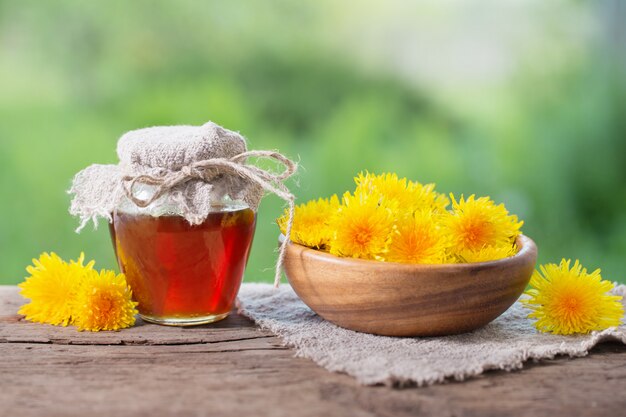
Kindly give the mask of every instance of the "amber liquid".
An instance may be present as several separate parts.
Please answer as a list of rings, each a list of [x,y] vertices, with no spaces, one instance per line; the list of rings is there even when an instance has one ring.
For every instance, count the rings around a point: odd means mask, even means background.
[[[202,224],[191,226],[184,218],[177,216],[154,217],[147,215],[115,214],[110,229],[120,269],[125,275],[137,302],[140,315],[145,319],[159,323],[184,325],[207,323],[225,317],[231,309],[241,283],[255,229],[256,217],[253,211],[247,208],[233,211],[212,212]]]

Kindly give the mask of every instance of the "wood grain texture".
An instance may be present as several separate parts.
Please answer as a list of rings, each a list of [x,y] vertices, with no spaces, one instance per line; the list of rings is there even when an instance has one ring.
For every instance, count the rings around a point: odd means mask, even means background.
[[[209,325],[190,328],[151,325],[138,318],[134,327],[117,332],[79,332],[72,326],[64,327],[45,325],[27,322],[20,316],[15,313],[24,301],[17,293],[17,288],[9,286],[0,286],[0,343],[4,342],[15,343],[21,342],[67,344],[106,345],[164,345],[183,344],[187,345],[228,341],[237,341],[247,339],[263,337],[272,337],[271,333],[259,330],[247,319],[238,315],[234,314],[219,322]]]
[[[51,337],[58,328],[26,323],[14,313],[21,301],[14,287],[0,287],[0,330],[4,336],[0,343],[0,416],[162,416],[316,416],[413,416],[417,415],[450,416],[622,416],[626,407],[626,347],[618,344],[602,344],[587,358],[574,360],[558,359],[514,373],[491,372],[468,382],[446,384],[422,388],[397,389],[359,386],[349,376],[330,373],[307,360],[293,357],[293,352],[282,347],[279,339],[258,331],[251,322],[235,315],[221,325],[187,329],[181,337],[170,334],[171,328],[147,324],[134,329],[109,333],[79,333],[69,327],[61,338]],[[235,329],[250,337],[234,341],[232,333]],[[10,336],[20,327],[27,328],[18,338]],[[121,344],[119,340],[148,342]],[[106,334],[114,344],[103,344]],[[125,335],[133,330],[139,331],[133,336]],[[184,344],[186,337],[196,342]]]
[[[512,257],[490,262],[464,264],[423,265],[390,263],[339,257],[292,243],[288,246],[284,263],[286,274],[293,289],[308,306],[322,317],[342,327],[362,332],[393,336],[436,336],[467,332],[483,326],[496,318],[510,307],[525,289],[536,263],[537,249],[531,238],[521,235],[517,242],[520,251]]]

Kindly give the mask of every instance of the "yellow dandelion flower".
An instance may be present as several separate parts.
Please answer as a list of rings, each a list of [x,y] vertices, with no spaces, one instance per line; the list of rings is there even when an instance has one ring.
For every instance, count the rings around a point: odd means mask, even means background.
[[[422,184],[418,182],[409,182],[408,188],[410,196],[410,204],[414,210],[422,210],[429,209],[439,213],[445,212],[447,206],[449,205],[450,201],[445,195],[435,191],[435,184],[431,183],[427,184]]]
[[[385,173],[378,175],[362,172],[354,179],[357,186],[354,193],[360,193],[379,196],[381,202],[390,201],[396,201],[399,211],[406,212],[412,212],[418,210],[426,210],[443,211],[449,203],[447,197],[435,191],[435,184],[428,184],[424,185],[418,182],[407,181],[407,178],[400,178],[394,173]]]
[[[321,249],[328,246],[332,233],[328,226],[328,221],[337,211],[340,205],[338,197],[334,195],[329,199],[325,199],[321,198],[316,201],[315,200],[296,206],[295,211],[291,234],[291,240],[302,245],[317,249]],[[277,223],[282,233],[285,235],[289,217],[289,213],[286,209],[284,215],[277,219]]]
[[[511,257],[517,253],[517,245],[509,243],[502,246],[486,246],[478,250],[464,250],[457,254],[457,261],[465,263],[486,262]]]
[[[33,266],[27,266],[27,272],[31,275],[18,285],[21,289],[21,295],[31,301],[21,307],[18,313],[24,315],[27,320],[35,322],[66,326],[70,323],[72,316],[71,305],[85,270],[90,270],[93,266],[93,261],[84,267],[83,263],[84,257],[82,253],[77,261],[72,261],[69,265],[54,253],[44,253],[37,259],[33,259]]]
[[[472,251],[478,252],[485,247],[503,247],[512,244],[519,234],[523,222],[519,221],[517,217],[509,214],[503,204],[497,205],[487,197],[476,198],[472,194],[466,201],[463,197],[457,202],[452,194],[453,211],[442,218],[442,225],[451,239],[450,253],[454,256]]]
[[[354,194],[374,195],[386,200],[395,200],[398,202],[403,203],[408,196],[407,182],[406,178],[398,178],[397,174],[393,173],[385,173],[378,175],[372,174],[368,172],[365,173],[361,172],[354,179],[357,186]]]
[[[20,285],[22,297],[29,298],[30,302],[20,308],[19,313],[25,315],[27,320],[36,322],[67,326],[74,323],[80,330],[113,330],[131,326],[134,322],[135,306],[138,305],[131,300],[131,293],[122,274],[117,276],[111,271],[96,272],[93,268],[95,261],[91,261],[85,265],[83,252],[76,261],[65,262],[54,253],[43,253],[38,260],[33,259],[33,265],[26,268],[31,275]]]
[[[137,303],[132,301],[132,294],[123,274],[116,275],[113,271],[98,271],[91,270],[85,277],[77,292],[73,306],[73,324],[80,330],[98,331],[103,330],[116,330],[132,326],[135,322],[136,307]]]
[[[523,224],[516,216],[509,214],[503,204],[497,205],[487,197],[476,198],[473,194],[467,200],[463,197],[457,202],[451,193],[451,199],[435,190],[435,184],[424,184],[399,177],[394,173],[373,174],[365,171],[358,174],[354,179],[356,186],[354,193],[344,193],[341,203],[335,195],[329,200],[321,199],[296,206],[291,240],[314,249],[326,250],[334,255],[406,263],[482,262],[510,257],[517,252],[515,241]],[[286,233],[288,211],[276,221],[280,230]],[[451,211],[446,210],[452,199],[453,206]]]
[[[399,222],[397,226],[397,231],[393,236],[389,251],[385,256],[385,260],[390,262],[409,263],[434,264],[444,263],[446,259],[447,236],[441,230],[434,218],[435,215],[429,211],[417,211]]]
[[[391,242],[391,235],[395,229],[393,212],[391,208],[380,204],[377,197],[358,192],[353,195],[345,193],[343,197],[343,204],[336,215],[331,219],[330,226],[334,232],[330,246],[330,253],[339,256],[369,259],[380,259],[387,251]]]
[[[577,259],[570,269],[570,260],[563,259],[559,265],[549,264],[540,267],[541,272],[535,271],[529,284],[533,287],[525,292],[531,298],[520,300],[533,312],[527,317],[537,319],[534,325],[539,331],[565,335],[603,330],[609,327],[618,326],[624,313],[624,307],[620,301],[622,297],[609,294],[614,285],[610,282],[602,279],[599,269],[589,273],[580,264]]]

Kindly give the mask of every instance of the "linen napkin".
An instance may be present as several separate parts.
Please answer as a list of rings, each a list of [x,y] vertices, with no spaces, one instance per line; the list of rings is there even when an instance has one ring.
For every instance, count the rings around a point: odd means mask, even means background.
[[[603,341],[615,340],[626,344],[626,325],[585,335],[563,336],[540,333],[532,326],[532,321],[527,318],[529,311],[518,301],[500,317],[486,326],[470,333],[452,336],[403,338],[380,336],[356,332],[338,327],[317,315],[300,300],[289,285],[283,285],[276,290],[271,284],[243,284],[239,294],[240,312],[254,321],[262,328],[267,329],[281,338],[287,346],[294,348],[297,356],[308,358],[330,371],[346,373],[365,385],[383,384],[396,386],[411,385],[421,386],[453,380],[461,381],[489,370],[509,370],[521,369],[525,361],[553,358],[557,355],[567,355],[571,357],[585,356],[593,346]],[[618,285],[613,289],[613,294],[626,296],[626,285]]]

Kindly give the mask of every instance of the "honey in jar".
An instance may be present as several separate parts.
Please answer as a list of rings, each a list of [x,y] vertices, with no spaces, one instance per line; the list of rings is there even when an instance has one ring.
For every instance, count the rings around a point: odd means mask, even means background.
[[[255,214],[250,208],[233,206],[209,213],[205,221],[198,225],[190,225],[183,217],[167,215],[158,217],[139,214],[115,213],[110,229],[119,265],[133,291],[141,317],[147,321],[163,324],[178,325],[191,325],[208,323],[222,319],[230,312],[241,283],[255,228]]]

